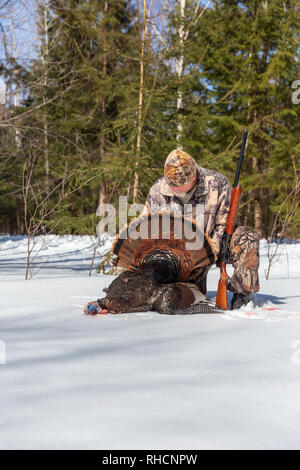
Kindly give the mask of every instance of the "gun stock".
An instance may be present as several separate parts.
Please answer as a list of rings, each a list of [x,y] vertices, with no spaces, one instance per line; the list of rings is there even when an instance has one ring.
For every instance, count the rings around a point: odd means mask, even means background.
[[[226,263],[221,261],[220,265],[220,269],[221,273],[220,278],[218,283],[218,287],[216,301],[216,307],[220,308],[224,310],[228,310],[228,308],[227,287],[226,282],[229,277],[229,276],[226,271]]]

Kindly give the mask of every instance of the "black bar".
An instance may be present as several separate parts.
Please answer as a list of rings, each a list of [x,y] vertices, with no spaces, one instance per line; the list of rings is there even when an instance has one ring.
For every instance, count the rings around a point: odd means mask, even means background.
[[[238,185],[239,177],[241,169],[242,161],[244,153],[246,142],[247,141],[248,129],[245,129],[243,137],[242,146],[241,148],[240,155],[237,168],[234,184],[234,188],[235,187]]]

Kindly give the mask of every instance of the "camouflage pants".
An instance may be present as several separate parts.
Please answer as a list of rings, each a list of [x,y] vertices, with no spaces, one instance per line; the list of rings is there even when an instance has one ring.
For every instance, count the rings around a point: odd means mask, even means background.
[[[252,292],[259,292],[259,278],[258,274],[259,262],[259,234],[249,227],[244,226],[240,226],[235,229],[230,244],[230,262],[234,268],[234,272],[230,279],[230,290],[233,292],[240,293],[246,295]],[[194,277],[188,281],[195,283],[203,294],[206,294],[207,290],[206,284],[208,272],[212,265],[208,265],[197,277]]]

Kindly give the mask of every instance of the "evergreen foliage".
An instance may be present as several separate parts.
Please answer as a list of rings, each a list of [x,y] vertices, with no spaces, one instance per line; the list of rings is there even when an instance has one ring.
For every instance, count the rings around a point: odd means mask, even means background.
[[[117,204],[119,195],[128,195],[131,203],[134,198],[134,185],[138,174],[138,201],[143,203],[151,184],[163,174],[163,164],[168,153],[179,145],[193,156],[200,165],[221,171],[233,182],[243,131],[248,126],[249,136],[241,178],[243,193],[239,222],[254,227],[265,237],[270,235],[279,209],[278,233],[293,204],[296,209],[284,235],[300,238],[299,197],[293,191],[299,171],[300,104],[292,104],[292,81],[300,79],[299,60],[299,3],[295,0],[212,0],[208,6],[193,0],[187,0],[183,16],[177,1],[166,12],[166,28],[162,31],[157,24],[158,17],[148,17],[143,25],[142,2],[123,0],[50,0],[40,2],[38,13],[39,41],[36,60],[25,69],[12,58],[0,65],[0,74],[7,83],[12,83],[11,90],[22,89],[22,101],[16,105],[11,98],[0,108],[0,228],[2,232],[24,233],[24,182],[30,182],[27,198],[27,223],[33,216],[40,230],[61,233],[95,233],[97,207],[100,201]],[[182,57],[182,73],[177,72]]]

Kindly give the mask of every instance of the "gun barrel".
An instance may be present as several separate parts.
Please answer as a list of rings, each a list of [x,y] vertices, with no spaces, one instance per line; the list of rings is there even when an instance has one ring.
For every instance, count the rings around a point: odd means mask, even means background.
[[[238,164],[236,172],[235,179],[233,187],[236,187],[238,184],[241,168],[243,157],[247,139],[248,131],[248,129],[245,129],[243,137],[242,145],[239,158]]]

